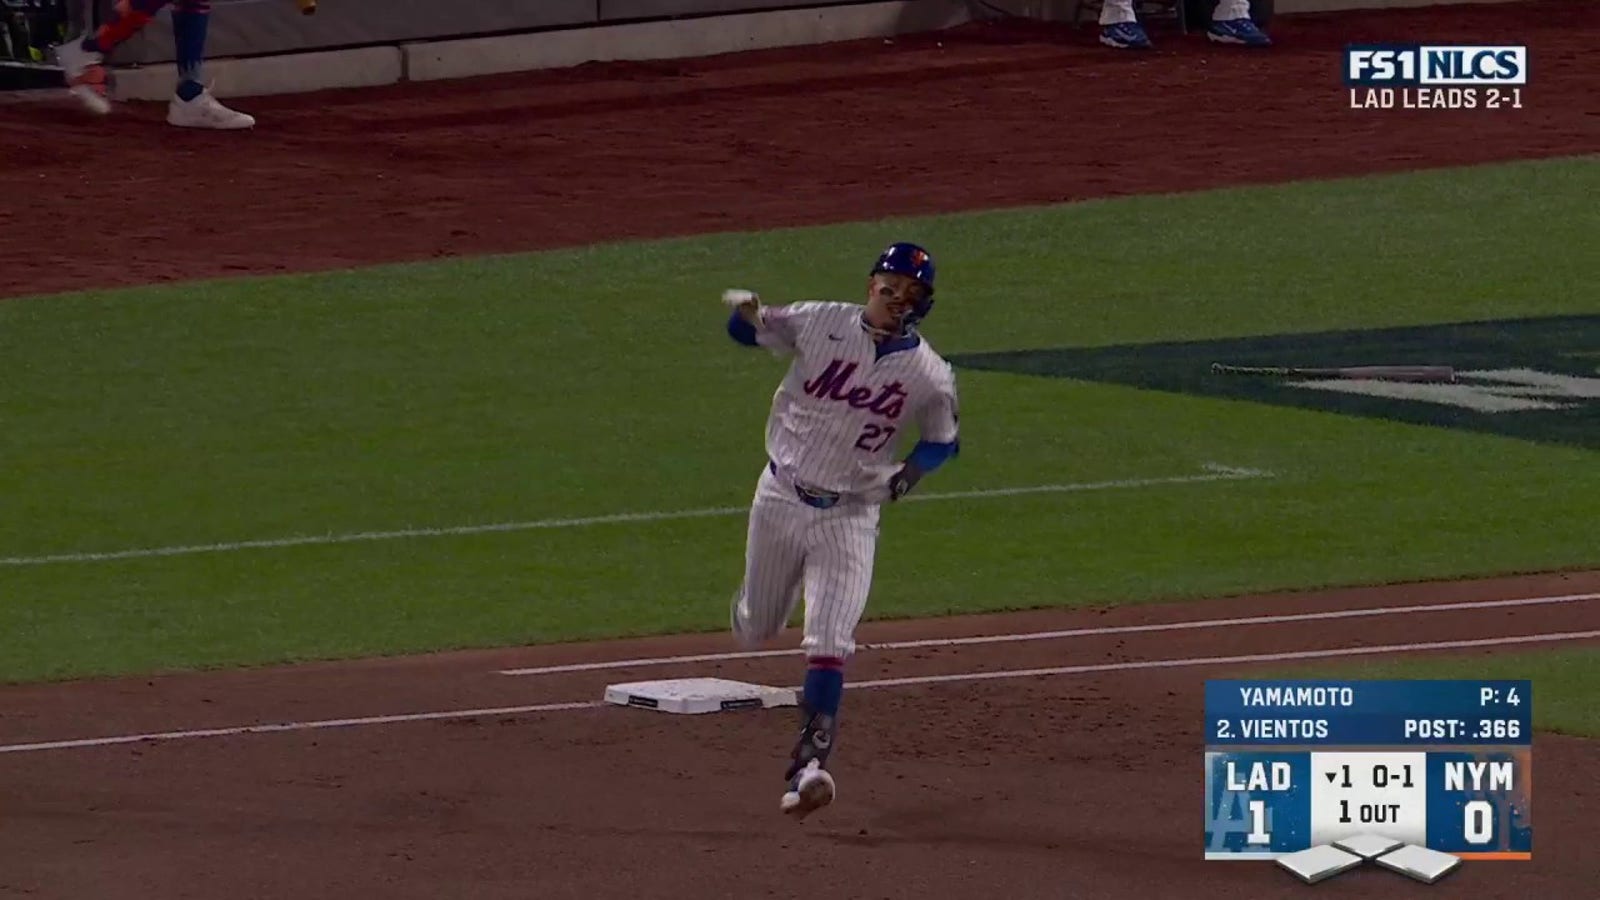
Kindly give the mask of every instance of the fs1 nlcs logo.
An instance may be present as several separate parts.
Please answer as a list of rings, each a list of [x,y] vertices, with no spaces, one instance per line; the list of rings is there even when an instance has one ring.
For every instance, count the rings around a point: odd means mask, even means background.
[[[1528,52],[1524,46],[1358,45],[1347,47],[1345,55],[1345,83],[1353,87],[1455,86],[1496,86],[1527,84]]]
[[[1349,89],[1352,108],[1478,108],[1521,107],[1521,88],[1528,80],[1528,47],[1519,45],[1395,45],[1350,45],[1344,53],[1343,80]]]

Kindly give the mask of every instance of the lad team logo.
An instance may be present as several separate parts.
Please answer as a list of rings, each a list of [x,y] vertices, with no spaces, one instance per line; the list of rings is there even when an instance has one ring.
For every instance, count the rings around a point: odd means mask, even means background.
[[[1438,45],[1396,44],[1392,45],[1349,45],[1344,52],[1343,80],[1348,90],[1351,109],[1521,109],[1523,104],[1523,86],[1527,84],[1529,56],[1526,45]]]

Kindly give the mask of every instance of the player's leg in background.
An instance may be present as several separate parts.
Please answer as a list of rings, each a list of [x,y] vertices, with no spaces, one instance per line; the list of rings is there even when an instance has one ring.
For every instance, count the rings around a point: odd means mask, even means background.
[[[1149,49],[1152,45],[1146,33],[1136,18],[1133,0],[1104,0],[1099,18],[1100,30],[1099,40],[1102,44],[1118,49]]]
[[[56,49],[56,56],[69,90],[86,108],[98,114],[107,114],[111,109],[105,60],[116,47],[143,29],[169,0],[117,0],[109,19],[79,41],[69,41]]]
[[[178,75],[178,83],[168,109],[168,122],[176,126],[215,129],[240,129],[252,127],[256,122],[253,117],[228,108],[216,100],[204,86],[202,75],[212,5],[211,0],[176,0],[173,13],[173,25]]]
[[[786,778],[793,779],[813,758],[824,768],[835,745],[844,681],[844,664],[855,651],[854,633],[866,608],[871,585],[879,521],[879,509],[839,509],[818,518],[808,534],[805,568],[805,608],[803,648],[808,661],[801,703],[801,730]]]
[[[800,597],[805,548],[802,542],[806,525],[816,511],[785,495],[769,471],[763,470],[748,519],[744,578],[732,601],[731,625],[735,638],[744,646],[755,646],[776,637],[782,632]]]
[[[119,45],[141,31],[170,0],[118,0],[109,19],[82,41],[83,49],[100,54],[109,55]]]
[[[1257,47],[1269,46],[1271,42],[1267,34],[1259,28],[1251,17],[1250,0],[1217,0],[1208,31],[1208,38],[1215,42]]]
[[[175,93],[181,99],[187,101],[195,99],[204,89],[201,77],[211,9],[210,0],[177,0],[173,13],[173,26],[178,74],[178,82]]]

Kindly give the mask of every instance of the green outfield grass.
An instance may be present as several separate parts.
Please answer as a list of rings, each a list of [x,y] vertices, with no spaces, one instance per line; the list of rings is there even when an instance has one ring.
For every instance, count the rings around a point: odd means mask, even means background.
[[[1416,658],[1366,658],[1359,661],[1325,662],[1315,666],[1282,670],[1275,675],[1288,678],[1317,679],[1530,679],[1533,683],[1533,720],[1536,730],[1586,737],[1600,737],[1600,647],[1577,648],[1481,655]],[[1264,677],[1257,673],[1239,677]]]
[[[348,533],[747,505],[763,456],[762,423],[783,363],[728,341],[718,293],[730,285],[759,289],[770,302],[813,297],[859,298],[872,257],[891,239],[925,241],[941,263],[939,302],[925,333],[945,353],[1125,343],[1592,312],[1600,258],[1585,249],[1599,229],[1600,157],[1449,171],[396,266],[349,272],[175,285],[0,302],[1,558],[15,558]],[[895,616],[1185,597],[1233,592],[1600,565],[1591,527],[1600,502],[1600,459],[1577,447],[1081,381],[961,370],[963,455],[923,485],[930,492],[1197,475],[1207,462],[1267,470],[1272,478],[905,505],[886,512],[871,616]],[[730,516],[120,560],[0,566],[0,679],[21,680],[726,627],[726,602],[741,575],[744,521]]]

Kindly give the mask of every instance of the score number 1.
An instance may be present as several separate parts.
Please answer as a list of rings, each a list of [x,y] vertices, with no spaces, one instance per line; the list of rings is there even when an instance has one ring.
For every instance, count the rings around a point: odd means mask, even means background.
[[[1252,845],[1270,845],[1270,836],[1266,829],[1265,801],[1251,799],[1248,804],[1252,827],[1246,838],[1246,843]]]

